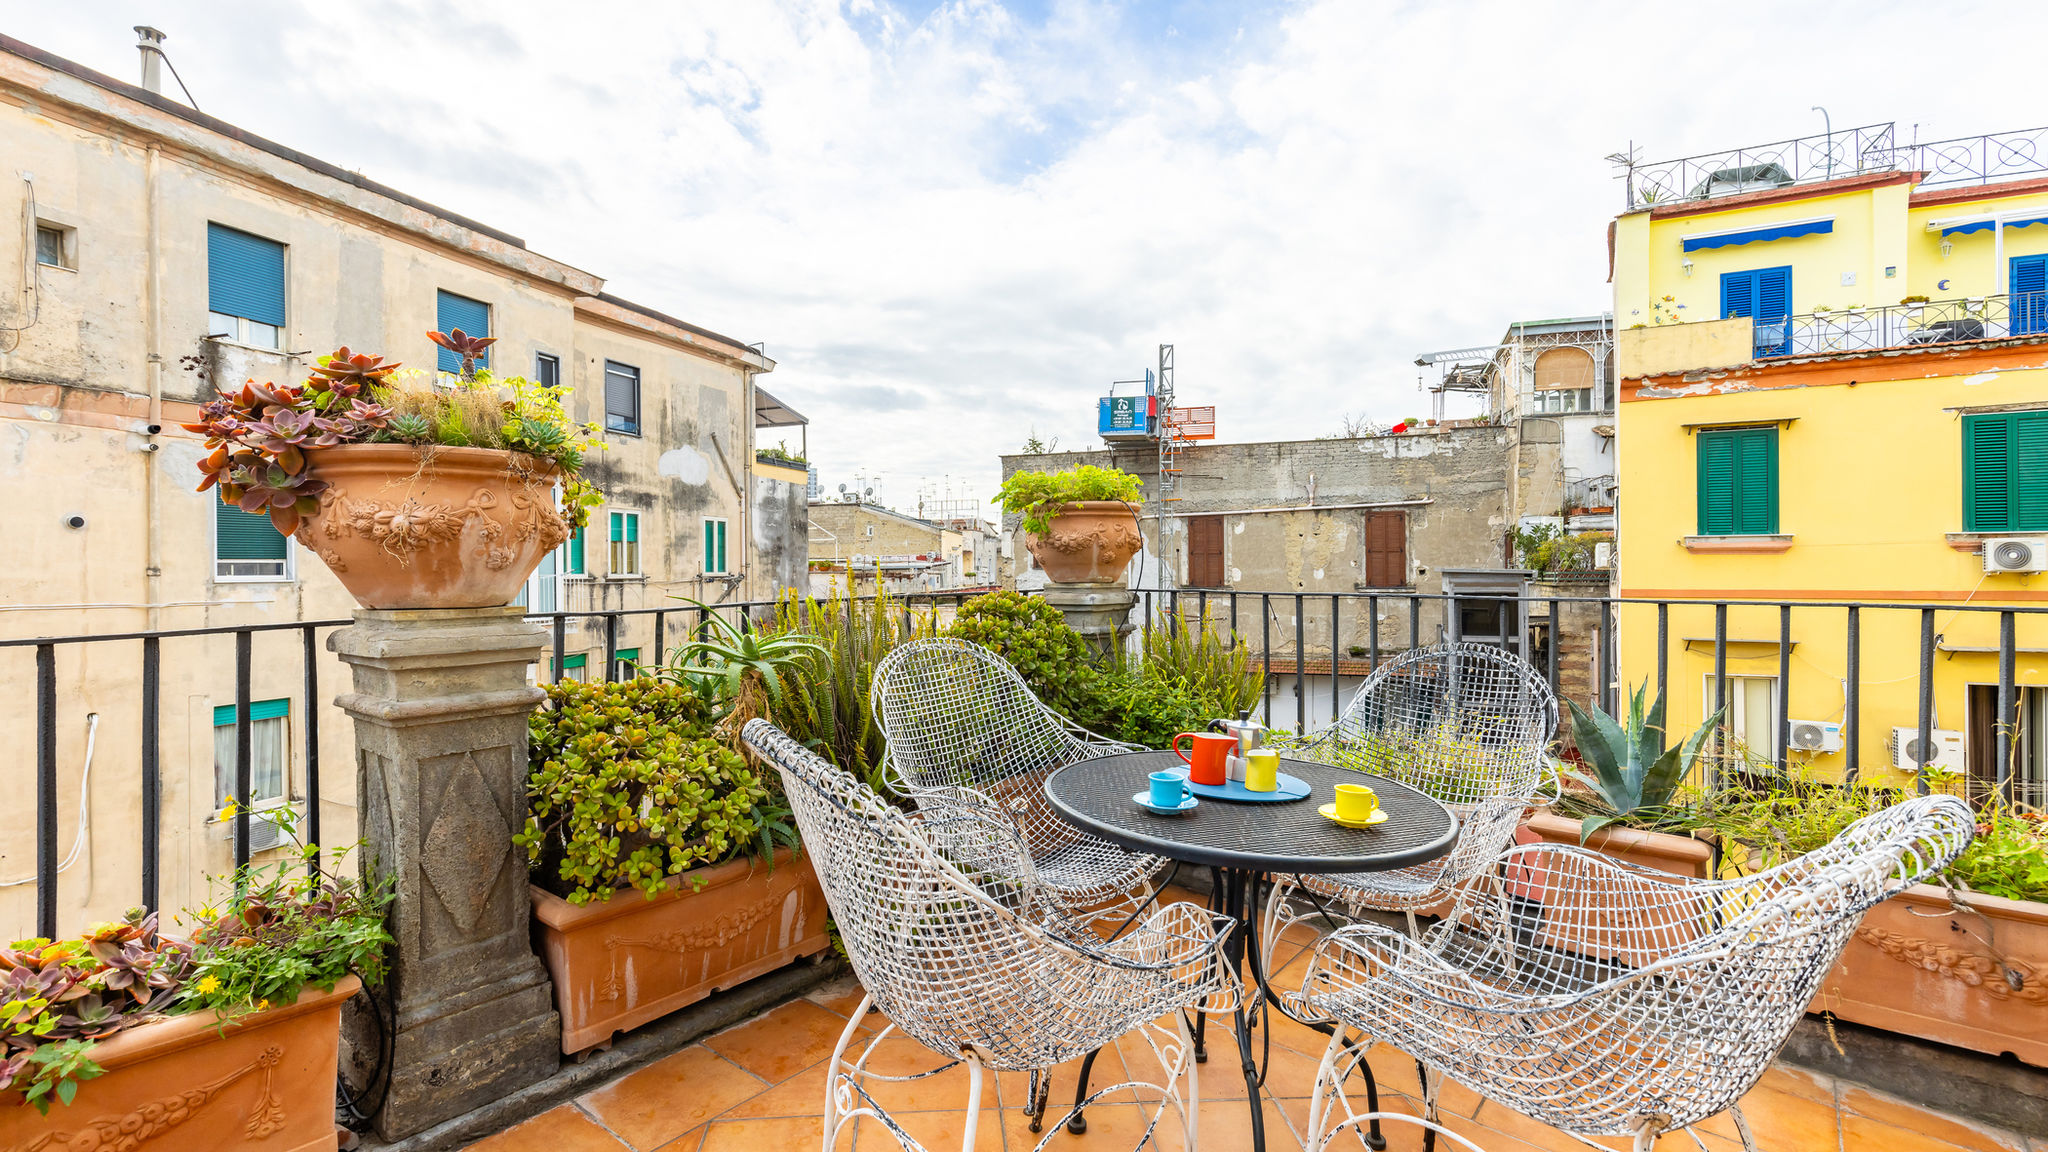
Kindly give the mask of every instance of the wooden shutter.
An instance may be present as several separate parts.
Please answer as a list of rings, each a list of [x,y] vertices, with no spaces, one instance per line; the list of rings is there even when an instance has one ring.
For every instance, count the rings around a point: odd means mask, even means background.
[[[1777,428],[1760,428],[1708,429],[1697,432],[1697,531],[1699,535],[1775,535],[1778,521]]]
[[[2030,532],[2048,530],[2048,411],[2012,413],[2014,428],[2014,530]]]
[[[1225,587],[1224,550],[1224,521],[1222,516],[1196,516],[1188,518],[1188,586],[1202,588]]]
[[[2011,333],[2017,335],[2048,331],[2048,254],[2009,259]]]
[[[2038,531],[2048,529],[2048,411],[1968,414],[1964,416],[1964,530],[1978,532]]]
[[[469,337],[490,337],[489,306],[485,303],[441,290],[437,294],[437,329],[444,333],[451,333],[459,327]],[[437,368],[444,372],[459,373],[461,369],[461,358],[447,348],[437,348]],[[475,360],[479,367],[487,367],[489,362],[487,350]]]
[[[1753,274],[1755,286],[1754,309],[1753,315],[1760,320],[1771,321],[1781,320],[1791,314],[1790,299],[1790,286],[1791,270],[1789,266],[1759,270]]]
[[[208,266],[209,310],[279,327],[285,324],[285,245],[217,224],[208,223]]]
[[[1721,318],[1752,317],[1756,315],[1756,286],[1757,274],[1753,271],[1723,273],[1721,280]]]
[[[1371,587],[1381,588],[1402,587],[1408,585],[1408,567],[1405,554],[1406,512],[1399,509],[1368,509],[1365,514],[1364,527],[1366,551],[1366,583]]]

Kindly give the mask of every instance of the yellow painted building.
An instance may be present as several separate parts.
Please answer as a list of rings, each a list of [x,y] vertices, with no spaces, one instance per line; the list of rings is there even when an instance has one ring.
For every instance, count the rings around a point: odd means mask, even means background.
[[[2018,797],[2038,804],[2048,797],[2048,371],[2048,179],[2033,175],[1928,173],[1914,150],[1897,150],[1856,171],[1800,172],[1774,163],[1688,173],[1678,195],[1640,197],[1611,232],[1619,382],[1618,471],[1628,499],[1618,518],[1619,596],[1668,601],[1661,661],[1674,733],[1697,726],[1717,701],[1715,601],[1765,601],[1727,606],[1720,630],[1733,734],[1756,760],[1774,760],[1790,734],[1789,764],[1870,780],[1910,781],[1925,665],[1930,672],[1934,763],[1983,790],[2000,778],[2001,743]],[[1621,608],[1620,687],[1658,679],[1658,608],[1634,604]],[[2000,740],[2000,611],[2012,607],[2011,741]]]

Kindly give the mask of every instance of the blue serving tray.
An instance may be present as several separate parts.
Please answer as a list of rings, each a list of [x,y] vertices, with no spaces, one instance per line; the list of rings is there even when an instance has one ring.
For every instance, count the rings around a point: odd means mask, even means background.
[[[1188,787],[1197,796],[1240,802],[1263,803],[1289,802],[1307,798],[1310,794],[1310,786],[1303,780],[1282,772],[1277,775],[1277,789],[1272,792],[1258,792],[1249,790],[1239,781],[1228,781],[1223,785],[1209,785],[1190,781]],[[1189,776],[1188,770],[1184,769],[1173,769],[1184,778]]]

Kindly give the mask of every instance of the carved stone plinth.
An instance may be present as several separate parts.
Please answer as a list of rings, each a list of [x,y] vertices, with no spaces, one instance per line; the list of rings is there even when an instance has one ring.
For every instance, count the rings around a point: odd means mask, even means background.
[[[432,611],[359,610],[354,625],[332,635],[328,646],[352,667],[354,690],[336,700],[355,720],[359,816],[365,863],[395,880],[391,930],[397,942],[385,995],[392,1008],[388,1090],[375,1117],[376,1131],[387,1141],[414,1134],[546,1077],[558,1069],[560,1025],[546,975],[532,950],[526,861],[510,839],[524,825],[528,715],[544,694],[527,683],[527,668],[541,654],[545,630],[524,620],[518,607]],[[351,1079],[361,1079],[376,1062],[378,1027],[359,1010],[345,1022]]]
[[[1098,655],[1107,655],[1132,628],[1128,616],[1136,595],[1121,583],[1047,583],[1041,594],[1044,600],[1061,611],[1069,626],[1082,635]]]

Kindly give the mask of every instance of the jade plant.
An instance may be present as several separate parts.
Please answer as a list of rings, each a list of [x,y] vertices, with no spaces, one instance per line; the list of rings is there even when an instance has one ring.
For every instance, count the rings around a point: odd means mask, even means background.
[[[1073,468],[1056,472],[1020,471],[1006,478],[997,497],[1006,513],[1023,515],[1025,531],[1041,535],[1049,531],[1051,521],[1069,504],[1086,501],[1110,501],[1135,502],[1141,498],[1142,479],[1119,469],[1079,465]]]
[[[1646,711],[1647,681],[1632,692],[1625,721],[1619,722],[1598,710],[1590,712],[1569,700],[1575,746],[1591,773],[1567,772],[1569,777],[1586,787],[1605,811],[1585,814],[1581,823],[1581,842],[1599,829],[1617,821],[1652,824],[1669,818],[1672,800],[1699,759],[1703,745],[1723,716],[1719,709],[1681,743],[1661,750],[1665,735],[1665,701],[1661,691]]]
[[[562,510],[572,529],[582,527],[601,495],[579,475],[597,434],[593,426],[572,422],[564,405],[568,385],[547,386],[517,377],[496,378],[474,364],[493,338],[468,337],[458,330],[428,335],[463,359],[462,375],[451,385],[345,346],[319,360],[305,383],[299,387],[250,382],[201,406],[198,420],[182,426],[203,436],[210,453],[197,464],[202,476],[198,490],[218,489],[223,501],[247,512],[269,516],[280,534],[292,535],[304,517],[317,512],[326,483],[314,476],[312,452],[348,444],[401,443],[423,447],[472,447],[508,450],[548,462],[563,473]]]
[[[985,646],[1012,665],[1036,696],[1053,708],[1072,717],[1089,711],[1096,674],[1085,639],[1067,624],[1061,612],[1043,599],[1006,589],[973,598],[962,604],[945,635]]]
[[[618,683],[559,682],[547,688],[548,700],[530,717],[529,819],[514,842],[526,851],[538,884],[577,905],[605,898],[629,886],[657,896],[670,876],[756,850],[771,857],[776,843],[793,837],[766,781],[743,757],[709,733],[715,718],[711,703],[683,683],[651,676]]]

